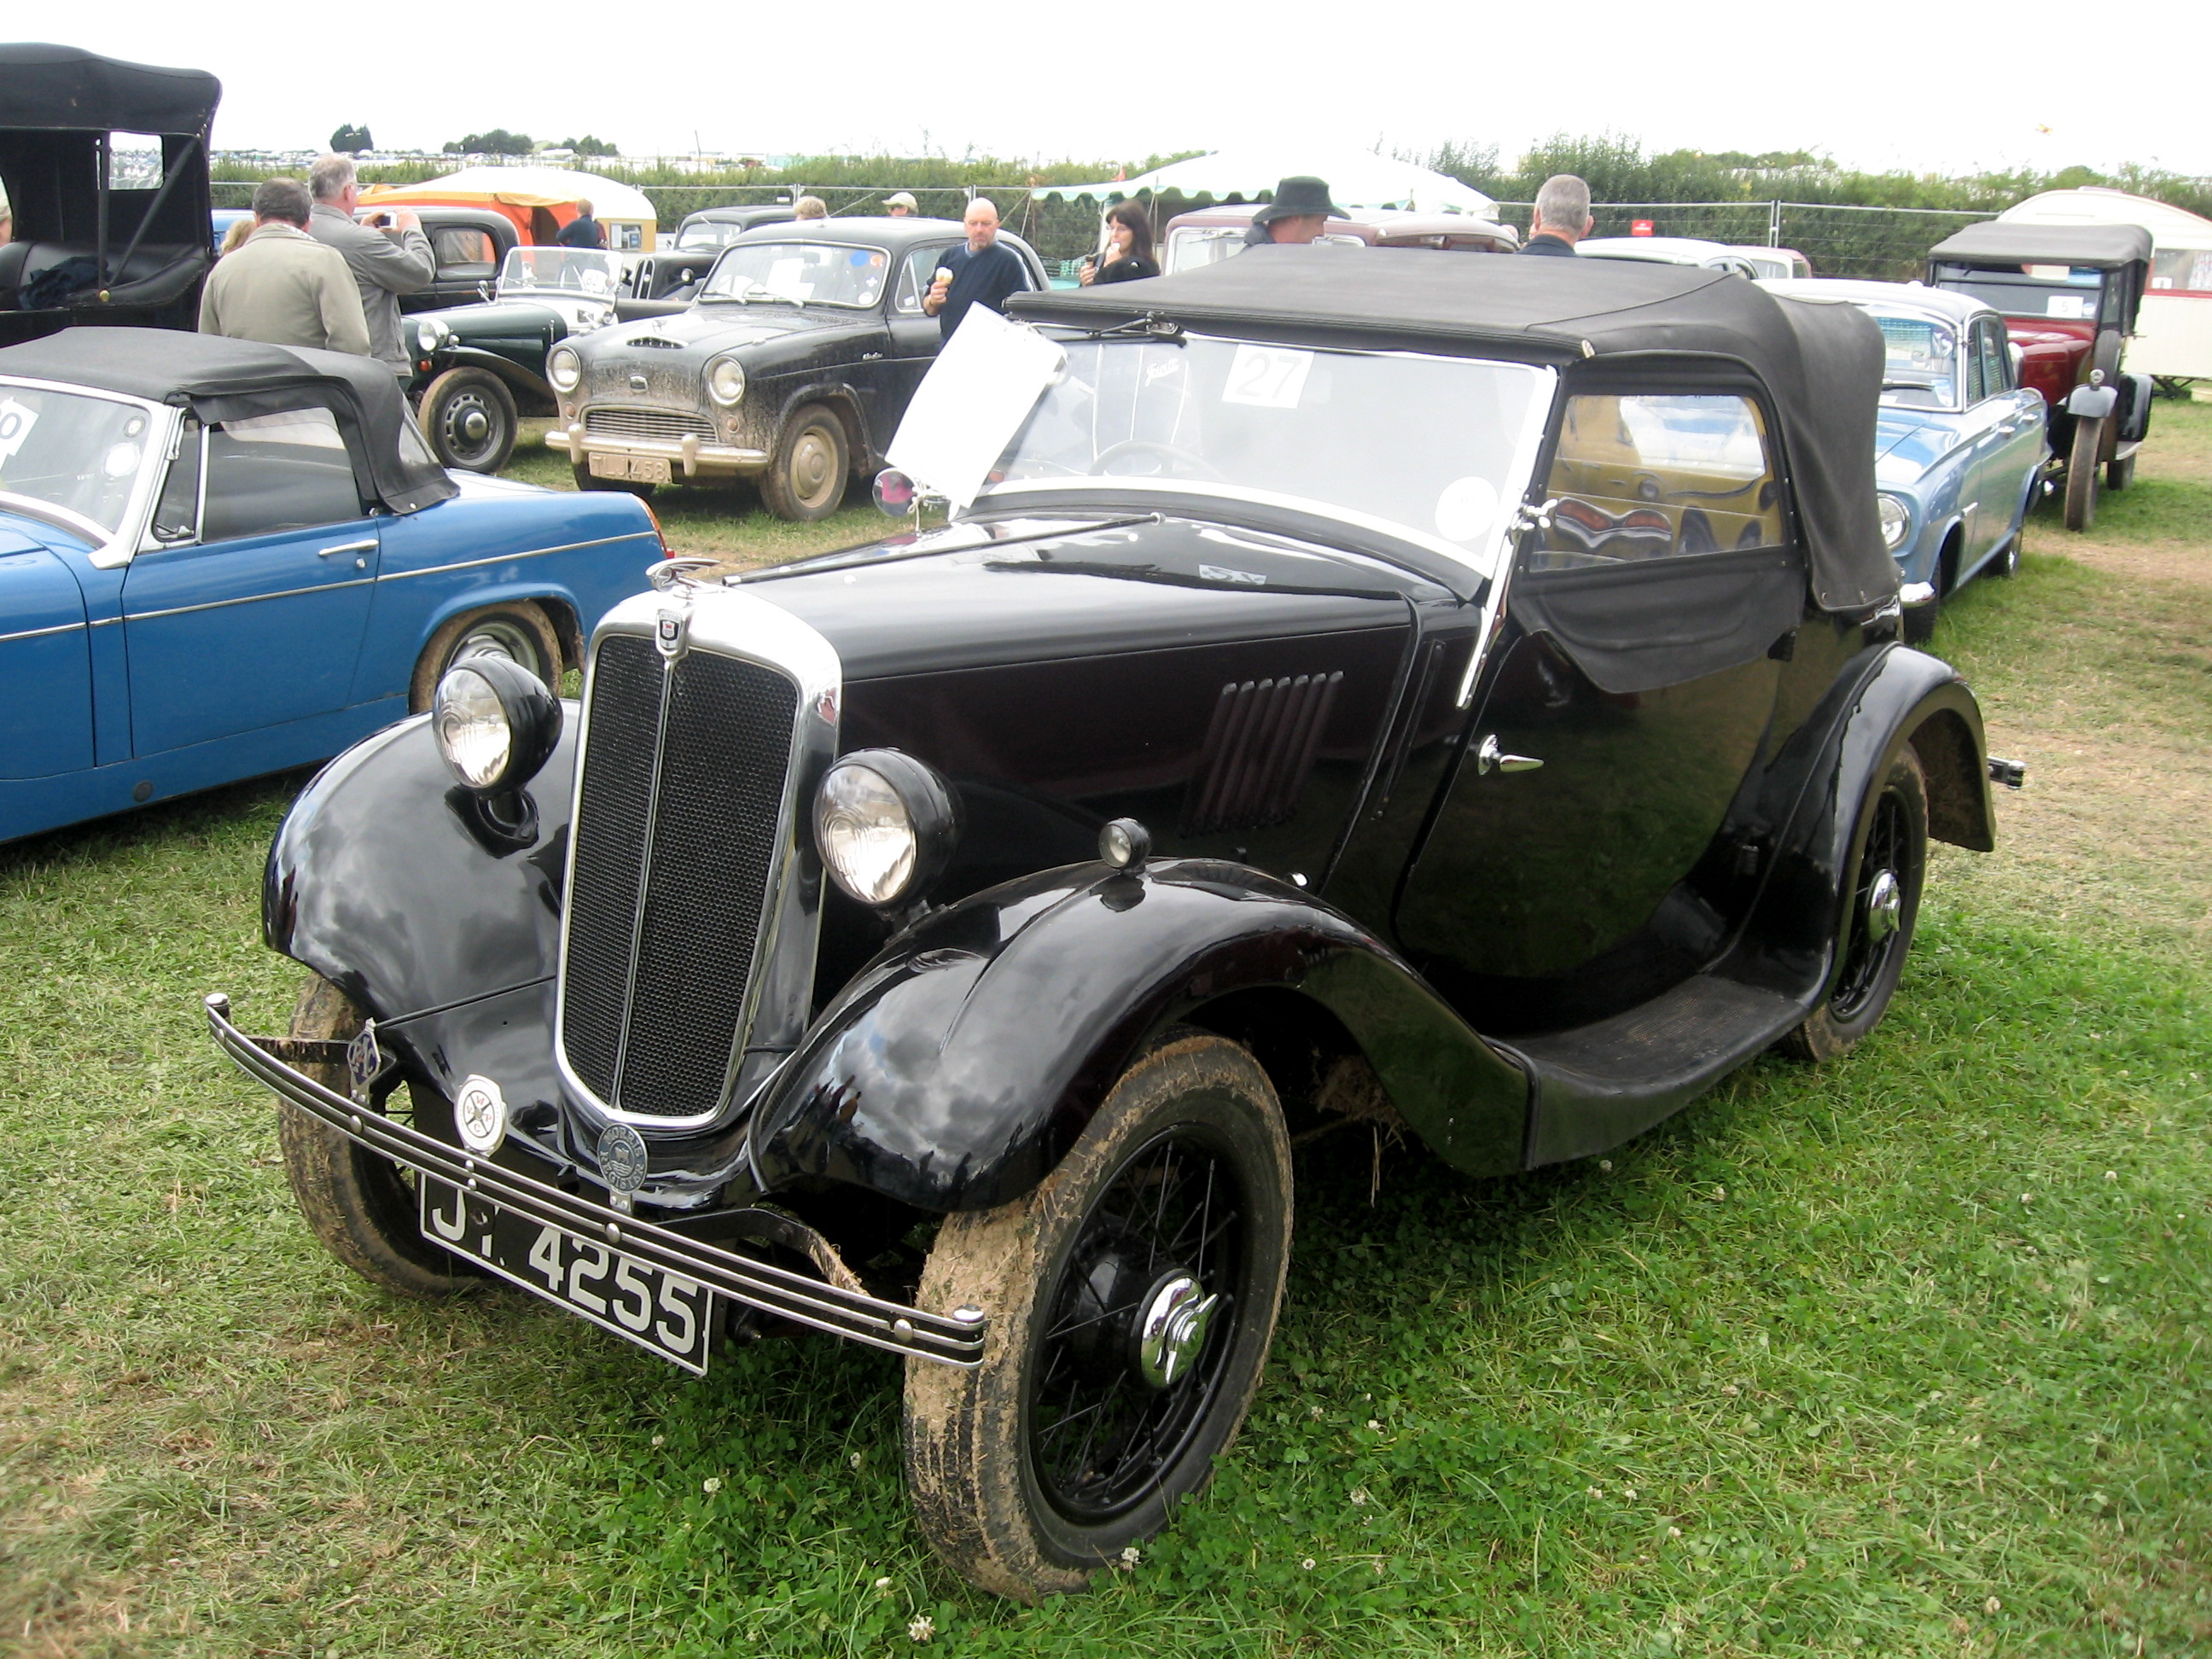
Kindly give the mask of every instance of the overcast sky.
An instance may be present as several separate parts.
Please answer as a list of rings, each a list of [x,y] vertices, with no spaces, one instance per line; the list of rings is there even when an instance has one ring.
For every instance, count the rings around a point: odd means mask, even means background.
[[[1815,149],[1848,166],[1942,172],[2136,162],[2189,173],[2212,173],[2212,129],[2201,100],[2153,88],[2173,81],[2127,72],[2166,52],[2201,70],[2212,32],[2200,0],[2102,9],[2072,0],[1817,6],[1756,1],[1431,6],[1396,0],[1311,9],[1200,0],[949,6],[840,0],[828,5],[579,4],[556,0],[430,5],[216,6],[112,0],[83,12],[46,10],[48,37],[128,59],[209,69],[224,82],[218,148],[319,147],[341,121],[365,123],[381,148],[434,148],[467,131],[502,126],[549,140],[594,132],[634,155],[690,151],[964,153],[1116,160],[1297,134],[1420,152],[1447,138],[1495,145],[1508,160],[1547,134],[1620,132],[1653,149]],[[2066,64],[2112,61],[2108,13],[2130,20],[2112,74],[2076,75]]]

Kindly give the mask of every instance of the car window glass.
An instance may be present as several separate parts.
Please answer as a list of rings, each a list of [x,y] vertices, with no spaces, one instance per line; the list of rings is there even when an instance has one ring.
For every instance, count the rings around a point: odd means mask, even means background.
[[[329,410],[315,407],[227,422],[209,431],[205,460],[206,483],[201,539],[212,542],[358,519],[362,512],[349,455]]]
[[[894,313],[902,316],[921,316],[923,299],[936,268],[949,249],[943,245],[915,248],[902,260],[893,302]]]
[[[195,535],[198,516],[198,487],[202,465],[203,436],[199,422],[187,416],[175,459],[171,463],[149,528],[157,542],[170,543],[189,540]]]
[[[2008,334],[2001,323],[1985,320],[1983,325],[1981,347],[1986,389],[1989,395],[2012,389],[2013,384],[2012,367],[2008,349]]]
[[[866,309],[879,303],[889,273],[889,255],[882,249],[828,242],[775,241],[734,244],[720,258],[701,296],[707,301],[770,299],[804,304]]]
[[[496,252],[490,234],[477,228],[463,226],[437,227],[431,237],[436,265],[441,272],[457,276],[490,276],[496,264]]]
[[[154,135],[118,131],[109,133],[107,184],[111,190],[154,190],[159,188],[164,179],[164,159],[162,141]]]
[[[119,529],[145,462],[149,416],[140,406],[118,400],[24,385],[0,385],[0,492],[23,496],[81,516],[111,533]]]
[[[1897,407],[1948,409],[1956,407],[1960,383],[1960,335],[1954,326],[1921,315],[1871,313],[1883,336],[1885,355],[1881,402]]]
[[[1971,405],[1984,399],[1994,389],[1988,382],[1986,360],[1982,349],[1986,337],[1985,329],[1978,322],[1974,326],[1967,345],[1965,365],[1967,403]]]
[[[1547,494],[1558,500],[1550,527],[1528,562],[1533,568],[1553,568],[1778,545],[1784,540],[1781,509],[1760,408],[1740,394],[1579,395],[1568,401]]]

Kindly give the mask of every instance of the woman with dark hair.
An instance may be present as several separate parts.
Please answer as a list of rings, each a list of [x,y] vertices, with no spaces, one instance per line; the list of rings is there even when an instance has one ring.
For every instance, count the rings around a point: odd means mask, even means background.
[[[1161,268],[1153,256],[1152,231],[1146,214],[1135,202],[1125,201],[1109,209],[1104,216],[1109,241],[1102,260],[1098,255],[1085,260],[1079,273],[1079,282],[1085,286],[1158,276]]]

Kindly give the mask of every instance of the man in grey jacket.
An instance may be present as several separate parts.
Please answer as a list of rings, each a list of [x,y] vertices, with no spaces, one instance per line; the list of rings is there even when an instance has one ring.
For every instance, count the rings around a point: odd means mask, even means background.
[[[403,209],[387,210],[381,228],[357,223],[352,216],[360,197],[355,164],[349,156],[331,154],[321,156],[310,170],[309,184],[315,199],[308,233],[343,256],[356,283],[369,334],[369,354],[386,362],[403,381],[412,377],[410,354],[401,331],[398,295],[416,293],[430,284],[435,275],[434,256],[414,213]]]
[[[307,347],[368,356],[370,342],[358,294],[343,258],[306,234],[311,211],[308,190],[297,179],[275,178],[257,186],[252,201],[257,228],[236,250],[218,261],[203,289],[198,331],[286,346]]]

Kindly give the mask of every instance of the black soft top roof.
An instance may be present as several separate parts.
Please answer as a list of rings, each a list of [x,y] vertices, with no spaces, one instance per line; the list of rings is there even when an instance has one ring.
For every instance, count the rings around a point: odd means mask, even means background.
[[[1565,367],[1571,377],[1657,356],[1713,358],[1744,368],[1765,386],[1775,406],[1809,556],[1813,591],[1826,609],[1850,611],[1882,604],[1898,592],[1897,567],[1881,540],[1874,473],[1874,436],[1884,355],[1879,326],[1855,306],[1780,298],[1738,276],[1693,268],[1631,261],[1522,258],[1441,259],[1422,249],[1264,246],[1188,273],[1099,288],[1016,295],[1008,312],[1037,320],[1097,330],[1158,314],[1191,327],[1340,346],[1512,357]]]
[[[39,43],[0,44],[0,128],[23,130],[117,130],[171,136],[204,136],[221,97],[217,77],[200,70],[151,66],[105,58],[76,47]]]
[[[2045,224],[2000,220],[1970,225],[1931,248],[1929,260],[1977,264],[2063,264],[2111,270],[2152,259],[2152,234],[2142,227],[2121,224]]]
[[[329,408],[347,435],[364,499],[404,514],[459,493],[422,444],[401,432],[412,420],[392,370],[376,359],[161,329],[79,326],[0,350],[0,374],[110,391],[190,409],[205,422],[241,419],[311,405]]]

